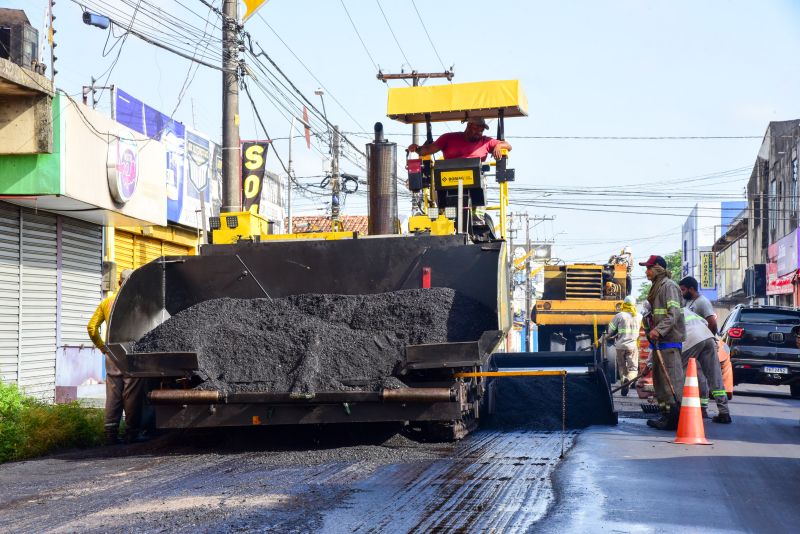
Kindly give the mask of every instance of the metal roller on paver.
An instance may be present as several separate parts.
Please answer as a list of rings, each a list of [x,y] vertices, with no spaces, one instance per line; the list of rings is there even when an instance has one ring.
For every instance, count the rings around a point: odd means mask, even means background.
[[[156,427],[171,428],[352,423],[404,422],[432,439],[460,439],[489,414],[499,421],[499,411],[551,410],[550,382],[565,383],[568,402],[578,402],[592,394],[608,416],[591,422],[613,422],[607,383],[597,381],[601,365],[594,352],[564,353],[547,365],[565,368],[567,375],[535,376],[508,373],[540,367],[543,354],[504,354],[511,325],[506,232],[508,185],[515,179],[506,154],[494,164],[494,179],[500,184],[499,204],[490,206],[485,189],[491,168],[478,159],[408,160],[413,210],[408,234],[398,235],[396,145],[387,141],[378,122],[374,141],[368,145],[369,237],[346,231],[334,215],[331,232],[273,235],[267,220],[251,212],[222,213],[210,221],[212,243],[200,247],[199,256],[162,257],[136,270],[119,291],[109,320],[108,343],[112,358],[127,376],[151,378],[148,402],[155,411]],[[432,142],[431,123],[477,116],[497,119],[497,139],[504,139],[505,118],[527,115],[527,102],[517,80],[390,89],[388,116],[406,123],[426,122],[428,140]],[[498,214],[494,225],[487,212]]]

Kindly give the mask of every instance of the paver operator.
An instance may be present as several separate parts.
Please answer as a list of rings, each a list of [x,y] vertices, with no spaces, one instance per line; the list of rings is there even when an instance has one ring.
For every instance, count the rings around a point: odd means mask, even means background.
[[[417,153],[421,156],[432,155],[442,150],[445,159],[464,158],[472,158],[477,157],[484,161],[490,153],[497,159],[502,158],[502,150],[511,150],[511,145],[505,141],[499,141],[491,137],[482,135],[484,131],[490,127],[482,117],[472,117],[466,120],[467,126],[464,132],[452,132],[441,135],[435,142],[422,145],[412,144],[408,146],[408,151]]]
[[[113,293],[101,301],[87,325],[88,334],[95,346],[105,354],[106,375],[106,394],[104,427],[106,443],[111,444],[121,443],[118,435],[120,422],[124,410],[126,425],[125,441],[130,442],[135,441],[139,435],[142,418],[144,380],[137,378],[130,378],[124,377],[114,363],[109,357],[105,342],[101,333],[101,325],[106,322],[106,328],[115,297]],[[120,275],[119,282],[121,287],[132,274],[133,270],[124,270]]]
[[[632,380],[637,376],[639,358],[638,349],[639,326],[636,316],[636,311],[634,299],[629,296],[624,299],[622,310],[613,317],[607,329],[610,338],[614,340],[614,344],[616,355],[617,373],[622,384]],[[627,396],[630,384],[621,388],[621,395]]]
[[[685,335],[685,326],[681,303],[681,294],[678,286],[672,279],[666,268],[666,262],[662,256],[651,255],[646,262],[642,262],[638,265],[646,267],[646,275],[652,284],[647,297],[651,310],[648,337],[655,353],[653,369],[654,373],[653,381],[656,398],[662,413],[659,419],[646,421],[649,426],[663,430],[675,430],[677,426],[685,374],[682,365],[681,352]]]
[[[712,422],[727,424],[732,422],[728,405],[727,394],[723,383],[717,343],[704,318],[684,307],[683,311],[685,322],[686,334],[684,349],[681,354],[684,372],[688,364],[689,358],[695,357],[698,365],[698,378],[702,415],[707,418],[707,407],[710,393],[717,405],[718,415],[714,416]]]

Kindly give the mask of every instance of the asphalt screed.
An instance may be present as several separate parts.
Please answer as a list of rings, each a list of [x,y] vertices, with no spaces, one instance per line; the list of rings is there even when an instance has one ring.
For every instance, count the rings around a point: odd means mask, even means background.
[[[198,353],[199,375],[204,381],[198,388],[220,390],[225,392],[266,391],[303,393],[404,386],[395,376],[401,364],[405,345],[477,340],[484,331],[497,328],[496,314],[484,305],[449,288],[430,288],[366,295],[305,294],[273,299],[216,299],[203,302],[180,312],[148,333],[134,345],[133,352],[172,352],[189,351]]]

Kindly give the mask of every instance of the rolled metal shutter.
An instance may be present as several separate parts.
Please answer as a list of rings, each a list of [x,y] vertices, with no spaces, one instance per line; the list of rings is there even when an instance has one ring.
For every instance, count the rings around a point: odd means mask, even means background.
[[[57,271],[57,224],[55,215],[35,214],[23,210],[21,236],[21,267],[22,293],[21,297],[22,309],[20,326],[21,340],[18,376],[18,384],[29,394],[47,401],[54,401],[55,383],[55,370],[57,335],[57,286],[58,282]]]
[[[150,262],[151,261],[156,259],[162,255],[162,241],[157,239],[143,236],[135,236],[134,243],[134,262],[137,268]]]
[[[101,299],[102,263],[102,227],[70,219],[62,218],[61,235],[62,256],[61,271],[61,345],[74,346],[92,344],[87,333],[86,326]]]
[[[9,383],[16,383],[18,378],[18,360],[20,337],[20,288],[21,284],[19,267],[20,261],[20,232],[19,228],[20,218],[19,208],[5,203],[0,202],[0,380]]]
[[[194,248],[165,241],[164,240],[162,248],[162,254],[165,256],[182,256],[189,255],[189,253]]]
[[[134,235],[130,233],[121,231],[115,229],[114,236],[114,258],[117,268],[117,273],[121,273],[123,270],[135,268],[134,255]]]

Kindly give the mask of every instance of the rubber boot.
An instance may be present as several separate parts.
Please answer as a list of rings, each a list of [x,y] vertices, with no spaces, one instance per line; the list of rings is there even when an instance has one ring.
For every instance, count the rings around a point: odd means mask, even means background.
[[[666,430],[677,430],[679,421],[680,411],[680,405],[671,405],[668,414],[668,425]]]
[[[629,385],[627,385],[622,387],[620,392],[623,397],[627,397],[629,390]]]
[[[676,405],[669,405],[662,413],[661,418],[654,420],[648,420],[646,425],[661,430],[676,430],[678,425],[679,409]]]
[[[669,425],[670,419],[670,415],[668,411],[662,410],[659,419],[651,419],[647,420],[647,425],[653,428],[660,430],[666,430]]]
[[[701,409],[702,416],[705,420],[706,419],[710,418],[707,408],[708,407],[702,406]]]
[[[718,414],[712,418],[712,422],[717,423],[726,424],[730,424],[732,423],[732,419],[730,415],[728,414]]]

